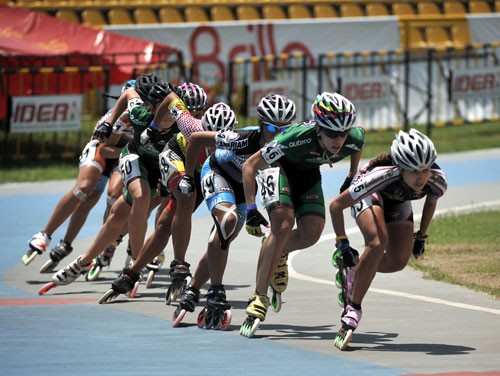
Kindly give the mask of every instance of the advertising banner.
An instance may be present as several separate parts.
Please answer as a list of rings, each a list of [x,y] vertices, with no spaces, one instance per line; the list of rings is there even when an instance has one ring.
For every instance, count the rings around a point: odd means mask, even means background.
[[[51,96],[38,96],[12,97],[12,103],[10,123],[10,129],[12,133],[34,133],[52,131],[75,131],[79,130],[81,125],[82,95],[53,95]]]

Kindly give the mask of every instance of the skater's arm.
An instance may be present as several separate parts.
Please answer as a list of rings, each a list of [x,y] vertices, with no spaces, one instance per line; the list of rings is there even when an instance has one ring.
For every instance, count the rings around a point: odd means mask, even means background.
[[[246,205],[255,205],[256,188],[255,179],[258,170],[267,167],[267,163],[263,158],[260,151],[258,151],[245,161],[242,168],[243,183]]]
[[[331,203],[329,207],[332,221],[332,224],[338,240],[338,238],[346,238],[344,218],[343,215],[343,210],[353,205],[354,201],[351,197],[348,190],[346,190],[335,198]]]
[[[361,159],[362,151],[360,151],[353,153],[350,157],[350,167],[349,172],[347,176],[352,179],[356,174],[358,170],[360,159]]]
[[[420,224],[420,236],[425,237],[426,237],[428,228],[432,220],[437,205],[437,201],[434,197],[428,196],[427,195],[424,205],[422,213],[422,216]]]
[[[186,156],[185,173],[189,176],[193,177],[195,169],[198,163],[200,154],[204,147],[215,147],[215,140],[216,132],[197,132],[192,135],[188,144],[186,152]]]

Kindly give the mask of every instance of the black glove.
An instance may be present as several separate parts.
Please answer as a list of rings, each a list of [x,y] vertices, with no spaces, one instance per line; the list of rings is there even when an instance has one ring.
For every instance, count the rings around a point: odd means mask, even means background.
[[[178,184],[178,190],[182,193],[188,195],[195,191],[195,181],[192,176],[187,175],[183,175]]]
[[[339,193],[341,193],[347,189],[348,189],[353,179],[353,177],[351,177],[347,176],[344,181],[340,188]]]
[[[413,254],[415,258],[419,258],[420,257],[424,254],[425,250],[425,243],[427,236],[422,236],[421,232],[419,231],[414,234]]]
[[[109,137],[111,135],[112,131],[113,128],[111,124],[105,121],[98,125],[94,131],[94,137],[98,138],[98,139],[102,140]]]
[[[249,234],[254,236],[261,237],[265,234],[262,232],[261,225],[268,227],[268,222],[265,218],[257,209],[254,204],[247,207],[246,214],[246,229]]]
[[[351,247],[348,239],[342,239],[336,244],[337,250],[341,252],[342,259],[342,263],[344,267],[352,267],[356,265],[358,263],[359,259],[359,252],[355,249]]]

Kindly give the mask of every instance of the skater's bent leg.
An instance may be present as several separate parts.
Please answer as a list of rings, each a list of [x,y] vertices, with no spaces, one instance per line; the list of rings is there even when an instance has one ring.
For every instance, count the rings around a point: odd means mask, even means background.
[[[292,232],[286,246],[285,252],[289,253],[293,251],[307,248],[315,244],[319,239],[324,228],[325,220],[323,216],[311,214],[312,215],[305,215],[297,219],[297,227]]]
[[[129,243],[131,247],[132,254],[132,258],[136,260],[143,245],[147,228],[147,218],[149,213],[151,194],[148,182],[140,178],[129,182],[128,189],[133,199],[129,217]]]
[[[85,263],[90,263],[93,259],[95,257],[118,238],[127,222],[130,210],[130,206],[122,195],[112,207],[108,216],[108,217],[91,246],[86,252],[82,260]]]
[[[395,222],[387,224],[388,238],[388,242],[386,247],[386,251],[383,258],[378,267],[378,272],[387,273],[391,273],[399,271],[405,268],[407,264],[411,254],[413,239],[413,221],[406,221],[404,222]]]
[[[285,206],[280,206],[275,208],[270,212],[271,230],[269,235],[262,244],[260,257],[260,262],[257,273],[256,292],[261,295],[266,295],[272,272],[276,269],[282,254],[291,235],[291,232],[295,221],[293,208]]]
[[[108,185],[106,203],[106,208],[105,212],[103,216],[103,222],[105,222],[111,208],[116,201],[121,195],[123,190],[123,183],[121,175],[119,171],[115,169],[109,178]]]
[[[191,224],[192,214],[195,204],[195,199],[194,195],[188,196],[179,193],[179,194],[175,196],[177,203],[174,218],[172,224],[172,241],[175,260],[184,261],[191,235]]]
[[[91,210],[97,203],[102,193],[95,189],[85,202],[81,202],[71,216],[70,221],[63,240],[67,243],[71,244],[77,236],[86,221],[87,217]]]
[[[379,264],[384,256],[384,251],[387,241],[387,232],[383,210],[380,206],[372,206],[361,213],[357,219],[357,223],[364,237],[365,243],[365,249],[356,267],[356,271],[353,285],[352,302],[356,304],[361,304],[364,297],[377,271]]]
[[[207,252],[205,252],[199,261],[191,282],[191,286],[198,289],[199,290],[210,278],[208,262],[208,256]]]
[[[91,166],[82,166],[79,171],[79,175],[76,183],[72,191],[66,193],[60,201],[59,201],[43,231],[48,235],[52,235],[55,231],[74,211],[77,206],[82,202],[86,201],[91,193],[93,192],[98,181],[102,173],[95,167]]]

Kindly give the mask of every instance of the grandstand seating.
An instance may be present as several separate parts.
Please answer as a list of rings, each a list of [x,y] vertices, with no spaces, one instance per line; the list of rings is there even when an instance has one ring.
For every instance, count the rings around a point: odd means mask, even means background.
[[[210,8],[210,12],[212,21],[230,21],[235,19],[233,14],[231,10],[228,6],[215,6]]]
[[[312,17],[307,7],[303,5],[299,5],[297,4],[295,5],[290,5],[288,8],[288,14],[289,18],[294,19],[302,19],[308,18]]]
[[[155,13],[154,12],[151,8],[138,8],[133,10],[133,15],[136,23],[139,24],[149,24],[158,23],[158,20]]]
[[[58,19],[62,20],[76,23],[80,23],[79,17],[78,17],[77,13],[72,10],[58,10],[55,15]]]
[[[458,1],[445,1],[443,6],[444,8],[444,13],[448,15],[464,15],[466,12],[466,8],[465,10],[464,4]]]
[[[385,4],[379,3],[369,3],[371,4],[367,4],[366,9],[367,16],[384,16],[389,15],[388,9],[387,8]]]
[[[263,18],[268,19],[282,19],[286,18],[286,16],[282,8],[278,5],[264,5],[262,9],[263,14]]]
[[[114,8],[108,11],[108,13],[109,23],[113,25],[121,25],[130,24],[134,23],[130,15],[127,10],[128,9],[118,8]]]
[[[356,4],[357,3],[353,3],[351,4],[341,4],[340,7],[340,13],[341,17],[363,17],[364,15],[363,11],[360,5]]]
[[[338,16],[337,12],[333,6],[326,4],[315,4],[313,7],[313,13],[314,17],[319,18],[331,18],[336,17]]]
[[[259,19],[261,18],[258,11],[256,7],[252,6],[238,6],[236,9],[237,19],[240,20],[254,20]]]
[[[489,13],[492,11],[491,10],[487,2],[486,1],[482,1],[476,0],[478,1],[470,1],[470,5],[469,3],[470,9],[470,13]]]
[[[430,47],[443,48],[449,46],[463,47],[471,42],[467,24],[459,19],[469,13],[483,13],[500,12],[500,0],[378,0],[350,0],[337,1],[315,0],[186,0],[9,0],[9,6],[20,6],[43,11],[66,21],[81,23],[88,26],[99,27],[107,24],[111,25],[198,22],[225,21],[241,20],[243,21],[265,19],[269,20],[286,19],[332,18],[341,17],[366,17],[394,15],[399,17],[402,23],[416,21],[414,17],[426,19],[409,27],[409,45],[414,48]],[[408,29],[401,27],[401,40],[405,41],[404,33]],[[0,0],[0,4],[6,1]]]
[[[198,6],[189,6],[185,8],[185,14],[186,22],[208,22],[209,20],[208,16],[203,8]]]

